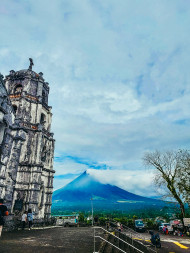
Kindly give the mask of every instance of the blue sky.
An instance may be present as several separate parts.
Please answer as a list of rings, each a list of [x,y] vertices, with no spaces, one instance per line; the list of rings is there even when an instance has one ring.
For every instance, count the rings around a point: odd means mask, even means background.
[[[185,148],[189,148],[190,138],[189,128],[190,124],[190,70],[190,37],[189,33],[190,15],[190,2],[186,0],[89,0],[57,0],[53,1],[1,0],[0,5],[0,27],[1,31],[0,48],[0,72],[5,75],[12,69],[17,70],[27,68],[29,63],[27,58],[32,57],[35,65],[33,69],[37,72],[43,71],[46,81],[50,82],[50,89],[49,104],[53,106],[53,117],[52,130],[55,134],[56,143],[55,158],[55,166],[56,174],[54,182],[55,190],[67,183],[85,170],[103,182],[115,184],[125,189],[141,195],[154,195],[151,183],[153,172],[145,169],[142,163],[142,155],[147,151]]]

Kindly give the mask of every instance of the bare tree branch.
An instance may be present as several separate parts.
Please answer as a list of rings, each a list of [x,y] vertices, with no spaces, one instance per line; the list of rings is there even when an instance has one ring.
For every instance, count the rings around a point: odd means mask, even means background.
[[[162,153],[159,151],[145,153],[143,160],[144,165],[148,167],[152,167],[156,169],[154,181],[155,186],[161,189],[162,188],[168,189],[168,192],[162,196],[169,196],[175,199],[179,203],[182,217],[185,217],[185,211],[184,202],[190,201],[190,152],[186,150],[180,150],[178,151],[167,151]]]

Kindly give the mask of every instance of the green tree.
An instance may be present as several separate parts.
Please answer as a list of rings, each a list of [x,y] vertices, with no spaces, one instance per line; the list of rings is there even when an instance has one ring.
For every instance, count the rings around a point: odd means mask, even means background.
[[[84,222],[85,217],[83,213],[79,213],[79,219],[78,217],[79,222]]]

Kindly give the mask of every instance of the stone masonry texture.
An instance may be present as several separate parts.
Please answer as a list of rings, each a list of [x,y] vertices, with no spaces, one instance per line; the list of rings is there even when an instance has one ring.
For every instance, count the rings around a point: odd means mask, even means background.
[[[32,70],[31,66],[25,70],[15,71],[11,70],[9,75],[4,78],[0,73],[0,198],[3,198],[10,212],[10,220],[14,220],[16,216],[18,219],[24,211],[31,209],[34,213],[34,219],[40,221],[46,220],[50,219],[53,187],[53,176],[55,172],[53,169],[54,145],[55,141],[51,132],[52,108],[48,105],[49,85],[43,78],[43,72],[38,74]]]

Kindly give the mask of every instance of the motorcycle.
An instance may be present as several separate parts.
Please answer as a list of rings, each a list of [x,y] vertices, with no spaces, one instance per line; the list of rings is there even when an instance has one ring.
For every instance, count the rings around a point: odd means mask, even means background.
[[[161,246],[160,237],[158,233],[156,234],[155,235],[153,231],[149,231],[149,233],[151,236],[150,240],[153,245],[157,247],[155,248],[161,248]]]

